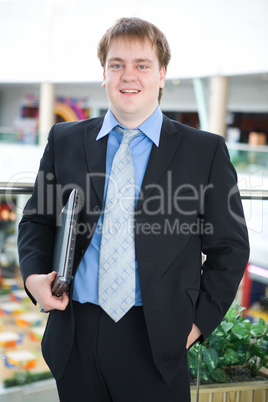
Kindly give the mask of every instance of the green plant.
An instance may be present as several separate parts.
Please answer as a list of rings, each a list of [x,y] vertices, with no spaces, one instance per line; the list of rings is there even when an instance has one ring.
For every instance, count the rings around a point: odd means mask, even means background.
[[[18,372],[15,372],[12,378],[4,379],[3,384],[4,388],[7,388],[16,386],[20,386],[28,384],[35,382],[44,380],[52,378],[52,374],[49,371],[37,373],[32,373],[28,371],[24,372],[20,371],[16,371]]]
[[[235,366],[244,366],[249,367],[252,377],[255,377],[262,366],[268,368],[268,325],[261,317],[257,323],[253,323],[242,315],[245,308],[240,306],[236,301],[231,306],[221,323],[205,341],[202,345],[196,344],[188,351],[188,357],[190,374],[195,378],[197,375],[197,367],[199,348],[201,348],[201,355],[200,378],[206,381],[212,379],[218,382],[226,382],[227,378],[227,374],[226,369]]]

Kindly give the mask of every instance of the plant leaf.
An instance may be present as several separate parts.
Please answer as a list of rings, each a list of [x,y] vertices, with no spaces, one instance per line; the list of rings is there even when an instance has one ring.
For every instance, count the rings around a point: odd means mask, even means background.
[[[238,358],[236,353],[233,349],[229,348],[226,351],[224,356],[226,364],[234,364],[238,362]]]
[[[258,323],[256,323],[252,324],[251,331],[250,330],[251,335],[255,336],[256,337],[257,337],[262,334],[265,329],[265,325],[264,325],[260,322]]]
[[[209,343],[210,347],[211,347],[216,350],[219,351],[223,349],[226,342],[226,337],[223,336],[225,335],[211,335],[209,338]]]
[[[206,349],[208,348],[204,348],[202,351],[203,359],[206,364],[207,367],[210,374],[217,366],[218,362],[218,354],[216,350],[212,348]]]
[[[222,321],[221,326],[224,332],[225,333],[226,333],[232,329],[234,325],[232,322]]]
[[[234,324],[233,331],[234,335],[239,339],[241,339],[247,336],[248,334],[248,332],[246,326],[241,322],[240,322],[235,325]]]
[[[208,381],[210,379],[210,375],[207,369],[203,367],[201,367],[200,372],[200,378],[205,381]]]
[[[227,374],[226,373],[223,369],[219,368],[217,368],[211,373],[211,377],[216,381],[222,383],[226,382],[227,378]]]

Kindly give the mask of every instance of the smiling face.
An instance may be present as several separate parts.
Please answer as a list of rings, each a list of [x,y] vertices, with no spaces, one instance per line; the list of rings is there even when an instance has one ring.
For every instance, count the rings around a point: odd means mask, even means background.
[[[137,127],[149,117],[156,109],[158,102],[159,89],[164,87],[165,77],[166,74],[164,66],[160,68],[155,48],[148,40],[144,42],[133,40],[119,38],[112,41],[109,48],[103,75],[104,80],[102,86],[107,88],[106,89],[110,107],[114,115],[121,124],[131,129]]]

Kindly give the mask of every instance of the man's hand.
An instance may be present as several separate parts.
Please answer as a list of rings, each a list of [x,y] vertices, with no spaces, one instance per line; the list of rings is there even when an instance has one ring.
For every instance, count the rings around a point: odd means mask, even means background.
[[[194,324],[193,325],[191,331],[187,339],[186,349],[188,349],[202,334],[199,328]]]
[[[61,295],[61,297],[57,297],[52,294],[51,290],[51,286],[56,277],[56,272],[52,272],[46,275],[40,274],[33,274],[29,276],[26,280],[25,284],[28,290],[40,306],[46,311],[50,311],[54,309],[61,310],[65,310],[69,302],[69,298],[66,292]]]

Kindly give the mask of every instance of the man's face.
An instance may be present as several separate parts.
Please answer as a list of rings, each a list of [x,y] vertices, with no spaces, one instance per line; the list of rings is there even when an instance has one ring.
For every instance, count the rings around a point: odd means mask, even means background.
[[[166,72],[164,67],[160,68],[155,48],[148,40],[143,43],[137,40],[129,40],[120,38],[112,41],[108,51],[106,63],[103,74],[104,80],[102,86],[106,88],[111,110],[120,123],[130,128],[136,127],[148,118],[156,109],[158,102],[159,88],[163,88],[164,86]]]

